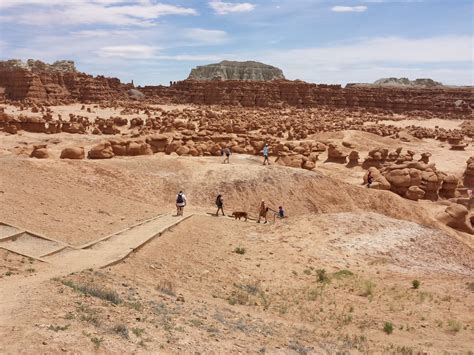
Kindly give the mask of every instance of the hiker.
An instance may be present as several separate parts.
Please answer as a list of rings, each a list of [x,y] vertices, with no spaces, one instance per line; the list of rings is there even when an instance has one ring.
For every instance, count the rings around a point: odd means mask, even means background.
[[[269,209],[265,204],[264,200],[262,200],[260,205],[259,212],[259,216],[257,222],[259,224],[262,217],[266,220],[265,221],[264,223],[267,223],[267,214]]]
[[[279,206],[278,214],[278,218],[282,219],[286,217],[285,211],[284,210],[282,206]]]
[[[284,210],[282,206],[279,206],[278,209],[278,211],[276,211],[270,208],[267,208],[267,210],[269,210],[273,212],[274,220],[275,223],[276,219],[277,218],[282,219],[287,218]]]
[[[226,155],[225,156],[225,158],[223,162],[225,165],[225,163],[229,164],[230,163],[229,158],[230,160],[231,150],[227,147],[226,147],[222,149],[222,156]]]
[[[179,191],[179,192],[176,198],[177,216],[183,216],[184,207],[186,206],[186,201],[187,203],[186,197],[183,192],[184,191]]]
[[[223,196],[220,194],[219,194],[216,199],[216,203],[217,209],[216,216],[220,215],[219,214],[219,211],[222,211],[222,215],[225,216],[225,214],[223,208]]]
[[[269,149],[268,144],[265,143],[265,144],[262,151],[263,153],[264,158],[263,165],[266,165],[266,162],[269,166],[270,165],[269,156],[268,158],[269,154]]]
[[[370,171],[368,172],[367,181],[367,186],[369,189],[371,185],[373,181],[373,179],[372,172]]]

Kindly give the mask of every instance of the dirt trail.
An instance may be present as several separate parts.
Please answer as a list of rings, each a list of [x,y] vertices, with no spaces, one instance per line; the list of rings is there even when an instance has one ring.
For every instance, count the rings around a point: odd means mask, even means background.
[[[83,248],[78,249],[68,248],[56,254],[42,258],[49,264],[34,276],[26,278],[20,276],[1,281],[0,294],[0,329],[7,327],[15,316],[15,310],[27,305],[34,290],[43,282],[52,278],[61,276],[91,268],[101,268],[119,262],[151,240],[176,225],[192,216],[192,214],[182,217],[178,217],[167,214],[149,220],[143,223],[122,231],[96,243],[90,243]]]

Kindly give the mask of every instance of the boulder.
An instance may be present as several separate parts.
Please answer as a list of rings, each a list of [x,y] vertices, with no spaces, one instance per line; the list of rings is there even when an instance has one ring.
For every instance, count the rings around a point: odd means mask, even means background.
[[[113,157],[115,155],[110,142],[106,142],[100,143],[91,148],[91,149],[88,153],[88,158],[91,159],[109,159]]]
[[[83,147],[71,147],[63,149],[60,155],[60,159],[84,159],[85,157],[85,152]]]
[[[406,198],[411,200],[416,201],[423,198],[425,194],[425,192],[417,186],[410,186],[407,190],[405,196]]]
[[[142,141],[129,141],[127,145],[126,151],[126,155],[129,156],[147,155],[151,155],[154,153],[153,152],[150,145]]]
[[[30,157],[40,159],[45,159],[49,158],[49,152],[46,144],[42,144],[40,145],[34,145],[33,148],[34,148],[30,155]]]

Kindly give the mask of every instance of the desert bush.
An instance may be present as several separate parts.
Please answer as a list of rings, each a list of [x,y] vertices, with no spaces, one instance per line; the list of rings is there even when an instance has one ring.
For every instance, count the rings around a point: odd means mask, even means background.
[[[393,324],[390,322],[385,322],[383,329],[385,333],[390,334],[392,334],[393,330]]]
[[[413,280],[412,282],[412,286],[414,289],[418,289],[420,285],[420,281],[418,280]]]
[[[60,331],[64,331],[68,329],[70,326],[70,324],[66,324],[68,325],[62,326],[56,325],[58,326],[50,325],[48,328],[48,329],[56,332]]]
[[[142,337],[140,336],[144,333],[144,329],[140,328],[132,328],[132,330],[133,334],[137,337]]]
[[[346,277],[355,275],[354,274],[354,273],[347,269],[343,269],[338,271],[334,273],[333,272],[333,277],[338,278]]]
[[[113,331],[118,334],[125,339],[127,339],[129,338],[129,334],[128,327],[124,324],[118,324],[113,327]]]
[[[174,291],[174,286],[172,282],[168,280],[162,280],[157,287],[157,289],[161,292],[171,296],[176,296],[175,289]]]
[[[461,323],[455,320],[449,320],[448,323],[448,330],[453,333],[455,334],[459,332],[460,331],[462,327]]]
[[[93,284],[81,285],[83,284],[77,284],[70,280],[63,280],[62,283],[77,292],[83,293],[83,294],[98,298],[108,301],[114,304],[120,304],[122,301],[119,296],[118,293],[112,290],[105,289]]]
[[[317,271],[316,269],[317,277],[318,282],[324,283],[329,282],[329,278],[325,269],[318,269]]]
[[[236,247],[234,251],[236,253],[241,255],[245,254],[246,251],[245,248],[241,247]]]
[[[368,280],[363,280],[361,284],[361,291],[359,295],[365,297],[372,297],[373,295],[373,290],[375,286],[376,285],[372,282]]]
[[[99,348],[103,341],[103,338],[102,337],[98,338],[100,337],[92,337],[91,340],[95,347],[98,348]]]

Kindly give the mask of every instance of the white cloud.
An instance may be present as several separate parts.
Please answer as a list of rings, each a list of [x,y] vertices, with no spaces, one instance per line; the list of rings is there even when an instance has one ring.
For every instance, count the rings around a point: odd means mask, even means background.
[[[110,57],[132,59],[149,59],[154,57],[157,49],[156,47],[144,45],[121,45],[119,46],[109,46],[103,47],[99,49],[98,54],[101,57]]]
[[[153,24],[153,20],[166,15],[197,15],[196,10],[179,6],[157,3],[147,0],[123,1],[125,0],[85,0],[81,1],[63,0],[0,0],[0,7],[9,8],[13,10],[17,7],[24,5],[37,5],[28,7],[21,7],[21,11],[12,11],[2,16],[0,20],[7,22],[11,22],[28,25],[77,25],[94,24],[140,26],[147,26]]]
[[[212,30],[197,28],[192,28],[184,31],[184,37],[200,43],[213,44],[219,44],[227,42],[229,39],[228,35],[225,31],[219,30]]]
[[[248,12],[252,11],[254,10],[256,5],[255,4],[247,3],[232,3],[224,2],[220,0],[214,0],[209,2],[209,6],[213,9],[216,14],[220,15],[224,15],[229,13]]]
[[[203,61],[207,62],[212,61],[220,61],[227,57],[226,56],[226,55],[193,55],[182,54],[178,55],[158,56],[156,56],[156,59],[168,60],[185,61]]]
[[[334,12],[364,12],[368,9],[367,6],[362,6],[362,5],[360,6],[335,6],[330,9]]]
[[[465,83],[472,82],[474,75],[472,64],[473,59],[474,37],[468,36],[447,36],[416,39],[411,39],[395,37],[388,37],[359,40],[352,43],[321,47],[304,48],[264,52],[251,56],[256,59],[282,68],[288,78],[319,82],[343,82],[375,80],[379,77],[398,76],[407,76],[411,73],[418,76],[431,77],[447,83]],[[464,74],[464,81],[460,78]],[[454,73],[451,78],[449,73]]]

